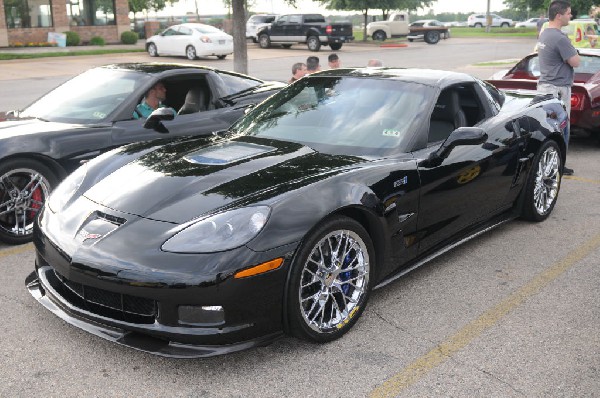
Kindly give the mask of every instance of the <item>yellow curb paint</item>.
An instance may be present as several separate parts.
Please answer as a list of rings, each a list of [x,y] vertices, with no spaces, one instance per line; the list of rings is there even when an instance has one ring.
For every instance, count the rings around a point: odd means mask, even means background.
[[[600,233],[578,247],[561,260],[535,277],[531,281],[509,296],[503,301],[464,327],[455,334],[434,348],[398,373],[394,375],[372,391],[370,398],[391,397],[396,396],[404,389],[410,386],[431,370],[452,357],[452,355],[469,344],[485,331],[493,326],[512,310],[519,306],[523,301],[532,296],[591,253],[600,247]]]
[[[32,250],[34,246],[33,245],[32,243],[28,243],[30,244],[22,245],[17,247],[1,250],[0,251],[0,258],[6,257],[17,254],[23,253],[27,251]]]
[[[596,180],[579,177],[573,176],[563,176],[563,179],[574,180],[578,181],[591,183],[596,184],[600,184],[600,180]]]

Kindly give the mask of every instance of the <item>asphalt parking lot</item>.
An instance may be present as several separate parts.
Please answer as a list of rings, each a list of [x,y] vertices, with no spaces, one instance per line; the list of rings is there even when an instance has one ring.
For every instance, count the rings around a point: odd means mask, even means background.
[[[572,137],[567,162],[576,175],[564,178],[554,213],[543,223],[531,223],[518,220],[507,223],[449,252],[382,289],[375,291],[363,316],[352,331],[339,340],[325,345],[311,344],[287,337],[268,346],[217,358],[186,360],[161,358],[115,345],[64,323],[39,305],[26,291],[23,281],[33,268],[34,254],[31,244],[13,247],[0,244],[0,334],[1,397],[49,396],[230,397],[450,397],[597,397],[600,390],[600,183],[599,146],[586,135]],[[340,54],[346,65],[361,64],[370,58],[383,58],[387,65],[422,66],[468,71],[484,78],[493,68],[478,68],[472,63],[522,57],[531,44],[518,41],[504,43],[452,40],[434,46],[420,45],[389,52],[375,48],[345,48]],[[61,70],[40,60],[38,65],[21,63],[22,74],[5,77],[19,68],[16,62],[0,63],[0,93],[17,92],[16,87],[26,87],[34,95],[37,82],[55,83],[95,63],[116,61],[89,59],[64,62]],[[273,49],[252,60],[250,72],[260,77],[282,80],[290,73],[284,68],[309,54],[304,49]],[[214,66],[230,70],[230,60],[209,62]],[[132,59],[149,59],[145,54],[135,54]],[[322,63],[328,52],[320,52]]]

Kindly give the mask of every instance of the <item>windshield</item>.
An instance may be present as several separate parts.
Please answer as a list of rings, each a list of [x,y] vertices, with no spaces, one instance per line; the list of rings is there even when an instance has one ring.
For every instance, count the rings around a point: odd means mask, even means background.
[[[301,143],[321,152],[352,155],[381,155],[397,152],[403,142],[411,138],[426,117],[428,105],[434,95],[434,88],[425,85],[382,78],[338,77],[316,76],[302,79],[273,96],[234,126],[238,133],[260,137],[277,139]]]
[[[73,78],[44,96],[20,113],[20,117],[34,117],[49,121],[70,123],[91,124],[101,122],[111,113],[142,84],[151,78],[151,76],[136,72],[116,70],[104,68],[95,68]]]

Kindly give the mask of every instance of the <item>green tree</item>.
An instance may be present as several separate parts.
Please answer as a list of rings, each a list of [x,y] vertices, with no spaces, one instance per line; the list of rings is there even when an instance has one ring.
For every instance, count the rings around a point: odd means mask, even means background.
[[[551,0],[504,0],[504,5],[511,9],[537,11],[542,11],[547,12]],[[583,15],[588,15],[595,4],[596,0],[571,0],[570,2],[572,9],[576,16]]]

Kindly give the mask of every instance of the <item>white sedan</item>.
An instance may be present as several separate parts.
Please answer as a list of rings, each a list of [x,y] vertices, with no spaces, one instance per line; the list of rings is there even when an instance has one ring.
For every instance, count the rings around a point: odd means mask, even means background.
[[[168,55],[181,56],[186,56],[188,59],[193,60],[200,56],[216,56],[220,59],[224,59],[228,55],[233,53],[233,40],[232,36],[212,26],[196,23],[183,23],[185,24],[174,25],[168,28],[161,33],[150,37],[146,42],[146,48],[150,56]]]

